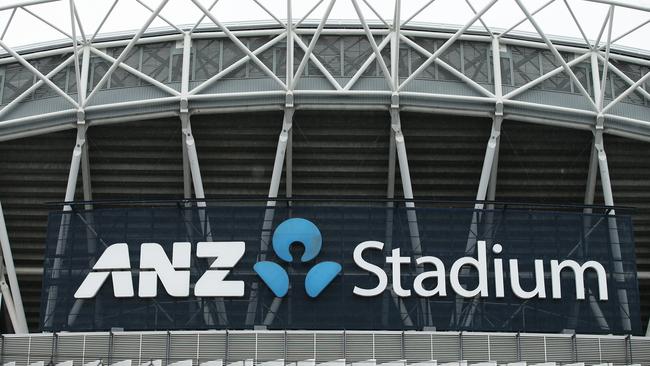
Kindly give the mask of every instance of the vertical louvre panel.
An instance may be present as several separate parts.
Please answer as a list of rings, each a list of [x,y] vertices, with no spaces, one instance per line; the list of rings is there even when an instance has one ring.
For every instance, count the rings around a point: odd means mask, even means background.
[[[527,335],[520,335],[520,349],[521,361],[532,363],[541,363],[546,362],[545,349],[545,344],[544,337],[539,336]]]
[[[488,335],[484,334],[462,334],[462,343],[463,351],[462,356],[463,360],[470,362],[484,362],[490,360],[489,350],[488,345]]]
[[[182,149],[181,122],[177,119],[164,119],[118,125],[96,126],[88,130],[88,140],[93,196],[94,200],[113,199],[147,199],[178,198],[183,196]]]
[[[352,362],[368,360],[374,358],[374,342],[372,333],[358,333],[346,333],[345,338],[345,358],[347,362]]]
[[[226,354],[227,336],[225,332],[201,332],[198,337],[199,351],[198,353],[199,357],[198,364],[205,362],[217,360],[226,360]]]
[[[113,334],[111,363],[112,361],[113,363],[125,360],[131,360],[139,365],[141,359],[140,354],[141,334],[137,333],[134,334],[130,333],[116,333]]]
[[[402,127],[404,135],[414,193],[416,197],[424,198],[449,199],[459,199],[466,200],[471,197],[475,197],[479,181],[487,143],[490,133],[491,119],[469,118],[460,118],[456,116],[447,116],[425,115],[410,113],[402,113]],[[396,180],[401,188],[399,173]]]
[[[73,360],[75,366],[81,366],[85,359],[85,351],[84,347],[85,339],[85,335],[66,334],[62,334],[57,336],[56,362],[62,362],[68,360]]]
[[[246,114],[227,114],[207,116],[196,116],[192,118],[192,129],[194,134],[206,196],[241,196],[245,195],[266,196],[268,192],[278,139],[282,126],[283,114],[279,113],[264,114],[248,113]]]
[[[378,364],[381,363],[399,360],[403,358],[402,351],[402,333],[376,333],[374,337],[374,357],[377,361]]]
[[[650,337],[631,337],[631,344],[632,358],[629,362],[635,364],[640,364],[643,366],[650,366]]]
[[[316,362],[318,363],[336,360],[345,358],[344,349],[344,336],[343,332],[328,332],[326,333],[316,333]]]
[[[573,340],[571,336],[546,336],[546,353],[548,362],[567,363],[573,362]]]
[[[433,359],[438,361],[439,363],[448,362],[453,362],[461,360],[460,337],[458,333],[433,333],[432,336],[433,351],[434,355]]]
[[[369,112],[358,112],[354,113],[299,111],[295,113],[293,127],[293,188],[295,196],[326,196],[335,198],[350,197],[381,197],[386,195],[390,120],[387,113]]]
[[[596,337],[576,336],[576,340],[577,356],[577,361],[592,364],[602,363],[600,352],[599,341],[600,340]]]
[[[3,361],[5,364],[11,362],[15,362],[17,366],[26,366],[28,361],[29,345],[29,337],[19,336],[4,336],[3,343]]]
[[[170,358],[169,363],[174,362],[191,359],[193,365],[197,365],[198,336],[197,334],[188,332],[178,333],[172,332],[170,335]]]
[[[89,334],[85,335],[84,361],[85,363],[90,362],[96,360],[101,360],[103,365],[109,365],[109,355],[110,339],[111,335],[108,333],[96,333],[94,334]]]
[[[315,358],[315,333],[307,333],[287,332],[287,353],[286,358],[287,362],[296,362]]]
[[[404,358],[412,362],[419,362],[432,360],[431,335],[430,333],[412,332],[404,332]]]
[[[53,344],[53,338],[52,334],[41,334],[39,335],[33,335],[29,338],[31,338],[30,350],[29,361],[31,363],[42,361],[46,364],[51,360]]]
[[[167,333],[142,333],[141,358],[141,362],[146,362],[152,360],[157,360],[159,359],[164,361],[166,359],[167,351],[168,337]]]
[[[252,332],[230,332],[228,335],[228,362],[246,360],[250,359],[254,360],[256,355],[256,334]]]
[[[257,362],[261,362],[277,360],[285,358],[285,336],[284,332],[260,332],[257,336]]]
[[[510,363],[518,361],[517,352],[517,339],[516,335],[512,334],[512,335],[489,335],[490,351],[490,360],[495,361],[499,363]]]
[[[627,343],[624,337],[610,337],[606,338],[600,338],[600,344],[603,360],[603,362],[612,363],[616,365],[624,365],[628,363],[626,357],[626,345]]]
[[[47,218],[50,207],[43,204],[47,202],[59,202],[64,198],[72,153],[75,142],[75,131],[71,130],[44,135],[0,142],[0,198],[16,267],[32,267],[39,268],[43,266],[44,244],[46,242]],[[29,328],[32,332],[38,329],[42,292],[42,276],[25,274],[18,277]],[[80,199],[80,187],[75,198]]]

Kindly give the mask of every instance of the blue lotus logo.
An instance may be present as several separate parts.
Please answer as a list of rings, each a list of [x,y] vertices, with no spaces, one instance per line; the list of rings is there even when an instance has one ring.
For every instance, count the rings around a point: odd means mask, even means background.
[[[272,247],[277,256],[285,262],[292,262],[293,259],[290,252],[291,243],[298,242],[304,246],[305,252],[299,260],[304,263],[314,259],[320,252],[322,245],[322,236],[318,228],[311,221],[300,218],[294,218],[283,221],[276,229],[272,238]],[[305,281],[305,290],[310,297],[315,298],[328,286],[342,269],[339,263],[327,261],[316,264],[308,271]],[[254,264],[254,270],[277,297],[282,297],[287,294],[289,286],[289,278],[286,270],[276,263],[268,261],[264,261]]]

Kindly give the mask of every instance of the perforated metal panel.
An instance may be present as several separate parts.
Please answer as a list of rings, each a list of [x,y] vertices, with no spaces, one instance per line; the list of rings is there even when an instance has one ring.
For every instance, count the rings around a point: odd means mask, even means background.
[[[170,347],[169,353],[170,355],[170,362],[174,362],[188,359],[192,360],[193,365],[197,365],[198,345],[199,335],[191,332],[171,332],[169,336],[171,341],[169,341]]]
[[[322,333],[316,333],[316,362],[323,362],[336,360],[345,358],[344,332],[324,332]]]
[[[109,364],[109,358],[111,354],[110,350],[111,336],[109,333],[94,333],[84,335],[84,363],[90,362],[96,360],[101,360],[103,365]]]
[[[111,362],[117,362],[125,360],[133,360],[139,363],[141,359],[140,349],[141,345],[141,334],[137,333],[114,333],[112,340],[112,351]]]
[[[576,338],[577,362],[583,362],[593,364],[597,363],[604,362],[602,358],[600,346],[598,337],[578,336]]]
[[[261,332],[257,334],[257,348],[256,361],[259,362],[271,361],[285,358],[285,332]]]
[[[372,332],[364,333],[350,332],[345,334],[345,357],[349,362],[353,362],[374,359],[374,338]]]
[[[460,340],[460,334],[458,333],[448,332],[450,333],[433,333],[432,335],[433,353],[434,355],[433,359],[439,362],[454,362],[462,359]]]
[[[631,337],[630,342],[630,348],[631,352],[630,363],[641,364],[644,366],[650,365],[650,337]]]
[[[483,362],[486,360],[491,360],[490,356],[489,347],[489,336],[486,334],[462,334],[462,356],[463,360],[467,360],[469,362]]]
[[[30,345],[30,337],[20,336],[5,336],[3,342],[3,363],[15,362],[17,366],[26,366],[28,362],[29,357]]]
[[[56,345],[56,349],[57,361],[72,360],[75,366],[82,365],[84,361],[85,351],[86,336],[83,334],[78,335],[74,334],[64,334],[57,336]]]
[[[404,358],[408,360],[412,360],[415,362],[433,360],[433,355],[431,335],[430,333],[416,332],[404,332]]]
[[[572,337],[567,335],[568,336],[545,336],[546,344],[545,350],[547,362],[565,362],[572,359],[574,351],[573,350],[573,341]]]
[[[159,359],[163,360],[167,358],[168,340],[168,334],[165,332],[158,333],[143,333],[141,340],[141,351],[140,349],[141,357],[140,356],[141,362],[145,362]]]
[[[520,344],[520,355],[521,361],[524,361],[532,363],[539,363],[546,362],[546,354],[545,350],[546,346],[544,337],[528,335],[522,335],[519,340]]]
[[[251,359],[256,359],[256,334],[251,332],[229,332],[227,339],[228,348],[227,359],[230,362]]]
[[[51,357],[54,344],[54,338],[52,334],[41,334],[39,335],[33,335],[30,337],[29,358],[28,362],[31,363],[42,361],[46,364],[51,361]]]
[[[497,361],[500,363],[507,363],[516,362],[518,359],[518,340],[515,334],[501,334],[499,335],[489,335],[490,355],[490,360]]]
[[[289,332],[287,335],[287,343],[286,347],[287,353],[286,358],[287,362],[294,362],[311,359],[315,359],[315,335],[312,333],[301,333]]]
[[[398,333],[376,333],[374,336],[374,357],[377,363],[381,363],[394,361],[403,359],[402,334]]]
[[[599,339],[602,357],[604,362],[610,363],[614,363],[616,365],[622,365],[629,364],[627,357],[628,351],[626,347],[626,341],[625,337],[609,337]]]
[[[227,349],[226,334],[225,332],[198,332],[198,346],[199,344],[198,359],[199,363],[217,360],[226,358]]]

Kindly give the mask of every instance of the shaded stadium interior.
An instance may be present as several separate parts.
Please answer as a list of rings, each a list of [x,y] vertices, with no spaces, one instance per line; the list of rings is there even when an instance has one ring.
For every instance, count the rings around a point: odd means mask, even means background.
[[[385,197],[388,184],[389,115],[385,111],[326,111],[298,110],[294,116],[293,139],[293,197],[326,197],[332,200],[349,197],[373,199]],[[41,287],[41,273],[48,211],[57,209],[44,203],[61,201],[64,194],[75,133],[70,130],[45,135],[12,140],[0,143],[0,192],[31,331],[38,330]],[[93,200],[135,199],[179,199],[183,197],[183,178],[180,122],[174,118],[92,126],[88,131]],[[505,120],[503,124],[496,195],[497,201],[579,205],[583,203],[592,136],[591,132]],[[475,196],[491,124],[491,119],[403,112],[402,119],[415,197],[435,201],[472,201]],[[207,198],[266,196],[283,114],[276,112],[197,115],[193,117],[193,125]],[[605,135],[616,205],[633,207],[638,272],[650,271],[650,150],[644,142]],[[647,278],[640,278],[643,325],[647,323],[650,310],[650,284]],[[402,197],[400,183],[396,179],[396,197]],[[286,194],[283,180],[280,196]],[[80,183],[76,198],[82,198]],[[596,203],[603,202],[598,193]]]

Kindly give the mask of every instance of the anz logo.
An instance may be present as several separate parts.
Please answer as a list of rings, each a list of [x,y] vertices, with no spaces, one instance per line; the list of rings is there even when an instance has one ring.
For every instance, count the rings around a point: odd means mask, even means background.
[[[274,251],[279,258],[286,262],[293,262],[290,252],[291,243],[298,242],[303,244],[305,251],[299,261],[304,262],[309,262],[319,254],[322,244],[322,237],[318,228],[309,220],[298,218],[293,218],[285,221],[278,226],[273,235],[272,242]],[[317,264],[308,271],[305,280],[305,290],[310,297],[315,298],[330,284],[342,269],[341,265],[335,262],[325,261]],[[268,261],[255,263],[254,270],[278,298],[287,295],[289,287],[289,278],[285,269],[277,263]]]
[[[138,290],[138,297],[145,298],[156,297],[159,279],[168,295],[175,297],[188,297],[190,293],[190,278],[191,246],[190,242],[174,242],[171,262],[160,244],[154,243],[142,243],[140,249],[140,266]],[[194,295],[198,297],[244,297],[244,281],[226,280],[232,268],[236,266],[245,253],[245,243],[240,241],[223,242],[198,242],[196,249],[196,257],[210,260],[210,267],[198,280],[194,287]],[[114,297],[127,298],[135,296],[129,250],[127,243],[117,243],[108,247],[97,261],[74,295],[75,298],[94,298],[110,276],[112,281]],[[294,242],[302,243],[305,250],[300,262],[307,262],[313,259],[319,254],[322,244],[321,233],[313,223],[304,219],[295,218],[286,220],[278,226],[273,236],[273,250],[282,261],[291,262],[292,258],[289,249]],[[316,297],[330,284],[341,270],[340,264],[333,262],[320,262],[308,271],[305,282],[306,293],[311,297]],[[275,295],[281,298],[287,294],[289,286],[288,274],[281,266],[273,262],[263,261],[255,264],[254,269]]]

